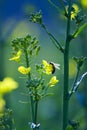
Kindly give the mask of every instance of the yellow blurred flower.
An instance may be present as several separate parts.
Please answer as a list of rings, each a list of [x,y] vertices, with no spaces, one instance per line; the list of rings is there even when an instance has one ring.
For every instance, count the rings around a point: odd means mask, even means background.
[[[20,62],[20,58],[22,54],[22,51],[20,49],[13,57],[8,60],[19,62]]]
[[[79,8],[78,5],[74,4],[72,6],[71,16],[71,20],[75,19],[75,18],[79,12]],[[68,13],[68,5],[66,8],[66,9]]]
[[[76,75],[77,69],[77,68],[76,64],[74,60],[70,59],[69,64],[69,74],[70,78],[72,78]]]
[[[71,11],[71,19],[75,19],[75,18],[79,12],[79,8],[78,5],[74,4],[71,6],[73,7],[73,11]]]
[[[52,74],[53,68],[54,67],[45,60],[42,61],[44,70],[47,75],[48,75]]]
[[[83,8],[87,8],[87,0],[80,0],[81,4],[83,7]]]
[[[31,68],[29,67],[27,68],[23,66],[19,66],[21,67],[18,67],[18,71],[23,74],[25,75],[30,73]]]
[[[6,79],[5,77],[3,81],[0,81],[0,114],[1,116],[4,110],[5,104],[6,104],[4,99],[3,98],[4,94],[8,93],[17,88],[18,88],[18,83],[11,78],[10,77],[6,77]]]
[[[53,87],[55,84],[59,82],[60,81],[56,79],[56,76],[53,76],[50,80],[48,85],[50,86],[48,87]]]
[[[5,77],[3,81],[0,81],[0,95],[11,92],[13,90],[17,88],[18,88],[18,83],[11,78],[10,77],[6,77],[6,79]]]

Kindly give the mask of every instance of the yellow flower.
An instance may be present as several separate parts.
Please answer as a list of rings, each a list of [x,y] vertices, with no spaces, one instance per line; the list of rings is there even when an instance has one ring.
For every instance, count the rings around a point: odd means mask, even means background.
[[[75,19],[75,18],[79,12],[79,8],[78,5],[74,4],[72,5],[73,11],[71,11],[71,19]]]
[[[75,19],[75,18],[79,12],[79,8],[78,5],[74,4],[72,6],[71,16],[71,20]],[[68,13],[68,6],[66,6],[66,10]]]
[[[20,49],[13,57],[8,60],[19,62],[20,62],[20,58],[22,54],[22,51]]]
[[[11,78],[10,77],[6,77],[6,79],[5,77],[3,81],[0,81],[0,116],[4,114],[3,113],[5,105],[6,104],[4,98],[3,100],[3,95],[10,92],[18,87],[18,83]]]
[[[45,60],[43,60],[42,63],[43,63],[43,67],[45,71],[46,74],[48,75],[52,74],[53,68],[54,67]]]
[[[55,84],[59,82],[60,81],[56,79],[56,76],[54,76],[50,79],[49,83],[49,87],[53,87]]]
[[[3,81],[0,81],[0,95],[2,95],[6,93],[8,93],[17,88],[18,88],[18,83],[11,78],[10,77],[6,77],[6,79],[5,77]]]
[[[83,7],[83,8],[87,8],[87,0],[80,0],[81,4]]]
[[[70,59],[69,64],[69,77],[72,78],[76,75],[77,69],[76,64],[74,60]]]
[[[18,67],[18,71],[23,74],[25,75],[30,73],[31,68],[29,67],[27,68],[23,66],[19,66],[21,67]]]

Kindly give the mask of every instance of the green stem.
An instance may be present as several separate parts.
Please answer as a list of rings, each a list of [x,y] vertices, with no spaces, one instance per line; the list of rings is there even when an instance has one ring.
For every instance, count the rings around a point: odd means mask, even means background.
[[[30,63],[27,52],[27,48],[25,46],[25,51],[24,49],[25,55],[26,63],[26,67],[30,67]],[[28,75],[28,76],[29,81],[31,77],[30,76],[30,72]]]
[[[34,105],[33,98],[34,97],[30,96],[31,106],[32,118],[32,123],[34,123]]]
[[[67,27],[66,38],[65,50],[64,55],[64,84],[63,99],[63,130],[66,130],[68,123],[68,110],[69,102],[68,98],[69,92],[68,93],[69,83],[69,51],[70,37],[70,28],[71,14],[71,0],[69,0],[69,4],[68,15]]]
[[[35,107],[35,125],[37,122],[37,112],[38,102],[36,100]]]
[[[38,99],[37,94],[37,87],[35,90],[35,100],[36,98],[35,103],[35,110],[34,108],[35,112],[34,122],[37,126],[37,115],[38,105],[38,101],[37,97]],[[35,130],[39,129],[36,127],[35,127]]]
[[[38,106],[37,93],[37,87],[35,90],[35,100],[36,98],[35,103],[35,114],[34,121],[36,125],[37,123],[37,110]]]
[[[31,108],[32,118],[32,123],[34,123],[34,104],[32,95],[30,95]],[[28,55],[26,50],[28,49],[26,47],[25,50],[25,54],[26,62],[26,66],[29,67],[30,66],[29,61]],[[28,75],[28,80],[32,79],[31,78],[30,72]],[[29,88],[29,91],[31,91],[31,88]],[[33,128],[33,130],[34,130],[34,129]]]
[[[38,101],[36,101],[35,104],[35,124],[37,124],[37,113],[38,105]]]
[[[58,49],[63,53],[64,53],[64,49],[63,48],[57,39],[49,32],[44,24],[41,24],[41,25],[49,36],[52,41],[55,45],[57,49]]]
[[[56,10],[57,8],[57,11],[61,12],[61,9],[55,4],[50,0],[47,1],[51,4],[51,5],[55,7]]]
[[[61,4],[64,10],[64,11],[63,15],[67,16],[67,12],[64,4],[64,0],[61,0]]]

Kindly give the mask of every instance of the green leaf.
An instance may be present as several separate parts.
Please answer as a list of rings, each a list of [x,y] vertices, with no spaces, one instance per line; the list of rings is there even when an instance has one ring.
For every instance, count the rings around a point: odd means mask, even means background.
[[[48,93],[44,96],[46,97],[47,96],[53,96],[55,94],[53,93]]]
[[[72,126],[68,125],[66,129],[67,130],[73,130]]]
[[[80,34],[87,26],[87,22],[85,23],[80,27],[79,26],[79,30],[78,28],[73,35],[73,38],[76,38],[79,34],[80,36]]]
[[[36,54],[37,56],[40,50],[40,46],[39,45],[36,49]]]

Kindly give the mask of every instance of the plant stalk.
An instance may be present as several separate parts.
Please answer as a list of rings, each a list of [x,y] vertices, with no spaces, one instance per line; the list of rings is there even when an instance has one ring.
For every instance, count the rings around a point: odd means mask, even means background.
[[[68,112],[69,102],[68,98],[69,92],[68,93],[69,83],[69,51],[70,37],[70,28],[71,14],[71,0],[69,0],[68,16],[67,22],[67,26],[66,39],[65,47],[64,58],[64,83],[63,98],[63,130],[66,130],[68,123]]]
[[[32,120],[32,124],[33,122],[36,126],[37,124],[37,111],[38,107],[37,94],[37,89],[36,92],[36,99],[35,103],[31,94],[30,97],[31,106]],[[26,66],[29,67],[30,65],[29,64],[29,60],[27,52],[25,51],[26,62]],[[28,80],[32,79],[31,78],[30,72],[28,75]],[[39,128],[36,127],[31,129],[36,130]],[[29,88],[29,91],[31,91],[31,88]]]
[[[34,104],[32,95],[30,95],[31,108],[32,118],[32,123],[34,123]],[[30,66],[29,61],[28,55],[26,50],[27,50],[26,48],[25,52],[26,64],[27,68],[28,67]],[[28,75],[28,80],[32,79],[31,78],[30,72]],[[31,91],[31,88],[29,88],[29,91]],[[35,130],[34,127],[33,130]]]
[[[48,35],[56,47],[58,49],[63,53],[64,53],[64,49],[63,48],[57,39],[49,32],[44,24],[41,24],[41,25]]]
[[[35,106],[35,124],[37,124],[37,111],[38,105],[38,101],[36,101]]]
[[[35,104],[35,123],[37,126],[37,115],[38,105],[38,101],[36,101]],[[35,130],[39,129],[37,128],[35,128]]]

